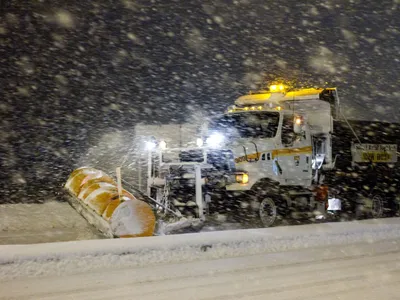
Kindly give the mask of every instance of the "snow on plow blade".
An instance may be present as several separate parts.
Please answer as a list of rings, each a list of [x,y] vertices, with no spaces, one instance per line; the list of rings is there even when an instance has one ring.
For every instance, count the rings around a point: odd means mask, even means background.
[[[67,181],[65,187],[72,196],[67,198],[70,203],[85,219],[108,237],[118,237],[122,238],[129,237],[139,237],[152,236],[155,230],[156,218],[150,205],[143,201],[139,200],[126,190],[122,189],[122,196],[119,195],[117,185],[113,178],[101,171],[93,168],[83,167],[73,171]]]

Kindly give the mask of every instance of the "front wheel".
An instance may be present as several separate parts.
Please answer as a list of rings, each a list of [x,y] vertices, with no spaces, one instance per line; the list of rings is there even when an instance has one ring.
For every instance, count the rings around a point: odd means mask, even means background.
[[[272,198],[267,196],[262,199],[261,200],[259,208],[259,215],[261,223],[263,227],[269,227],[273,226],[276,222],[278,217],[278,210],[277,206],[275,202]]]

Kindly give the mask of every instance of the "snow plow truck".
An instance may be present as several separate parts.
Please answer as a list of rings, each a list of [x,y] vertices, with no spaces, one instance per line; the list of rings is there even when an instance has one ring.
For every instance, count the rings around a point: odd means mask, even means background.
[[[201,126],[194,146],[170,148],[164,139],[149,138],[145,144],[146,156],[143,164],[137,170],[141,181],[145,181],[144,188],[136,187],[117,176],[113,178],[96,169],[82,168],[73,172],[65,186],[70,193],[70,202],[86,219],[111,237],[131,237],[170,233],[184,227],[195,227],[207,220],[222,220],[231,219],[249,227],[267,227],[274,226],[288,219],[326,219],[330,212],[341,218],[380,217],[396,215],[399,209],[398,192],[399,169],[397,162],[400,124],[364,121],[348,121],[341,112],[339,95],[336,88],[318,88],[294,89],[278,82],[267,89],[249,93],[240,97],[221,115],[210,119]],[[330,199],[338,199],[339,207],[330,207]]]

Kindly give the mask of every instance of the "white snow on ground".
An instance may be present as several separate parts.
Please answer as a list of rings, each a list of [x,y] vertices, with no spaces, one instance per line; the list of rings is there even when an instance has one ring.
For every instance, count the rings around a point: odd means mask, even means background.
[[[320,224],[259,229],[227,231],[127,239],[97,240],[28,245],[8,245],[0,246],[0,279],[5,280],[21,277],[63,275],[105,269],[115,269],[129,267],[147,267],[162,264],[178,263],[262,254],[303,249],[312,249],[323,246],[335,252],[343,246],[358,243],[378,243],[385,240],[391,239],[400,241],[400,217],[390,219],[370,220],[357,222]]]
[[[40,204],[4,204],[0,205],[0,244],[19,244],[42,243],[77,240],[84,240],[100,238],[102,236],[92,227],[67,203],[53,201]]]
[[[96,240],[23,246],[19,245],[1,246],[0,250],[1,266],[0,299],[83,299],[87,300],[98,299],[206,299],[210,300],[251,299],[298,299],[330,299],[372,299],[399,299],[400,265],[400,218],[395,219],[373,220],[350,223],[340,223],[271,228],[267,229],[231,231],[121,240]],[[206,252],[199,250],[200,245],[211,245]],[[124,250],[133,253],[123,255]]]

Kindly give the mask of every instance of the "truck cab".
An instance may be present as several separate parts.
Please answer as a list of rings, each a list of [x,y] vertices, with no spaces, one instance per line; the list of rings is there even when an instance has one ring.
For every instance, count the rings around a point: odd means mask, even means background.
[[[315,197],[314,187],[321,183],[321,176],[324,170],[332,169],[334,164],[331,147],[331,133],[333,129],[333,114],[337,113],[338,100],[336,96],[336,89],[311,89],[289,90],[283,85],[272,85],[269,91],[264,90],[239,97],[231,107],[222,115],[215,118],[203,126],[202,139],[205,148],[228,149],[233,153],[236,173],[241,175],[245,180],[233,182],[225,186],[227,192],[233,192],[243,207],[256,207],[257,216],[269,214],[262,223],[263,226],[271,226],[276,220],[279,210],[278,206],[282,207],[281,214],[285,214],[290,211],[299,211],[303,214],[313,215],[317,207],[322,214],[327,196],[325,192],[322,200]],[[262,208],[262,203],[266,195],[268,199],[268,214]]]
[[[332,168],[331,133],[333,125],[332,110],[332,104],[322,99],[328,89],[306,89],[286,92],[284,87],[270,87],[270,91],[262,91],[239,97],[231,107],[221,116],[214,118],[203,127],[202,136],[206,147],[213,148],[224,148],[232,150],[235,159],[236,169],[248,173],[248,183],[235,183],[227,187],[228,190],[248,190],[261,179],[268,178],[284,186],[311,186],[315,175],[313,171],[323,168],[328,169]]]

